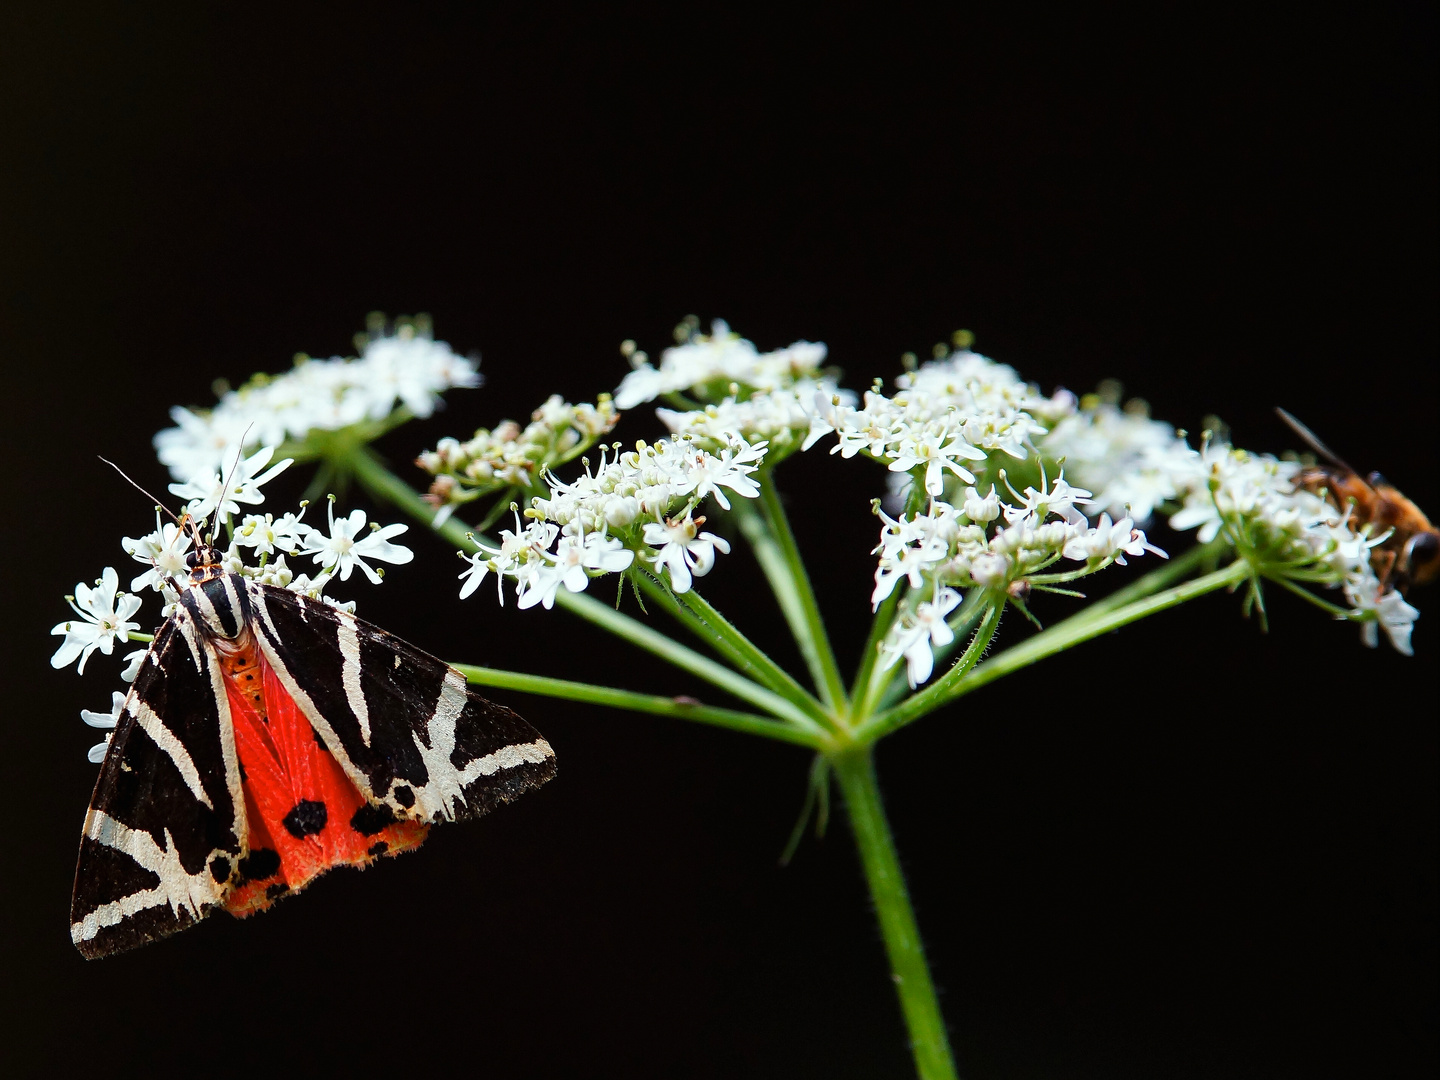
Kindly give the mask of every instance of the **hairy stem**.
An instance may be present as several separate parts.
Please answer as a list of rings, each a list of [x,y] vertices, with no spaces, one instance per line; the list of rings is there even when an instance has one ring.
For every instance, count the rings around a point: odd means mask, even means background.
[[[884,941],[920,1080],[953,1080],[957,1076],[944,1023],[894,843],[879,792],[870,747],[863,747],[832,755],[829,759],[835,770]]]
[[[799,549],[773,482],[773,475],[766,475],[760,486],[760,506],[764,528],[758,528],[754,513],[747,508],[740,515],[741,526],[778,598],[793,635],[804,657],[820,697],[827,707],[838,712],[844,708],[847,698],[837,663]]]
[[[608,687],[458,663],[452,665],[473,684],[653,714],[709,724],[745,733],[792,743],[814,749],[820,745],[820,739],[794,726],[753,714],[709,706],[688,699],[645,694]]]
[[[879,607],[873,618],[871,628],[852,685],[851,696],[851,722],[856,723],[868,716],[878,695],[878,687],[884,683],[876,671],[880,648],[894,620],[902,589],[898,584]]]
[[[792,702],[824,726],[834,726],[834,721],[796,679],[772,660],[694,589],[679,595],[642,568],[638,573],[639,584],[648,596],[664,606],[680,622],[726,657],[743,674]]]

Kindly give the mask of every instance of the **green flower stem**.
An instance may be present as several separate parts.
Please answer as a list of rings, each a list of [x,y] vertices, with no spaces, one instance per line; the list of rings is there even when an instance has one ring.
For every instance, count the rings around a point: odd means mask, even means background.
[[[1190,549],[1129,585],[1088,606],[1084,611],[1092,615],[1118,609],[1126,604],[1149,595],[1187,576],[1196,568],[1216,560],[1230,548],[1228,541],[1220,539]],[[967,594],[965,604],[949,620],[957,642],[966,637],[987,609],[978,602],[984,598],[983,590],[973,589]],[[896,667],[883,691],[871,699],[876,702],[864,711],[854,710],[856,716],[864,716],[890,708],[907,690],[902,668]],[[935,649],[937,666],[955,645]]]
[[[618,636],[768,713],[806,730],[818,733],[819,727],[805,712],[784,698],[635,620],[590,597],[560,589],[555,597],[558,605]],[[457,547],[472,552],[479,550],[463,523],[450,519],[438,527],[434,526],[435,509],[403,481],[390,472],[372,451],[364,448],[346,462],[358,482],[374,497],[388,502],[430,527]]]
[[[126,635],[125,640],[146,643],[153,643],[154,639],[154,635],[135,632],[131,631]]]
[[[1086,607],[1084,614],[1094,616],[1118,609],[1154,593],[1186,577],[1208,563],[1214,563],[1232,548],[1225,538],[1217,538],[1205,544],[1197,545],[1126,586]]]
[[[694,589],[684,594],[676,594],[643,568],[636,577],[647,595],[665,607],[681,623],[728,658],[741,672],[803,709],[823,726],[834,727],[835,721],[803,686],[755,645]]]
[[[1355,621],[1369,621],[1367,620],[1356,620],[1353,610],[1329,603],[1308,590],[1300,587],[1286,577],[1278,575],[1266,574],[1266,579],[1274,582],[1282,587],[1330,614],[1337,619]],[[1326,580],[1324,577],[1317,580]]]
[[[797,643],[801,646],[807,666],[813,676],[817,668],[803,645],[805,621],[802,605],[793,578],[788,574],[783,551],[767,527],[763,518],[747,501],[737,501],[732,512],[738,523],[742,534],[750,545]]]
[[[947,687],[947,693],[942,697],[934,693],[939,683],[874,717],[855,732],[856,741],[869,742],[888,734],[951,701],[995,680],[1054,654],[1135,621],[1219,589],[1236,586],[1250,576],[1250,566],[1242,559],[1216,571],[1144,599],[1096,614],[1088,609],[1003,651]]]
[[[876,666],[881,645],[894,620],[902,588],[897,585],[876,611],[852,686],[850,715],[852,724],[869,715],[884,680],[877,678]]]
[[[755,529],[746,527],[745,515],[741,515],[741,523],[774,590],[782,603],[782,608],[823,702],[832,710],[844,710],[847,698],[841,675],[797,544],[773,482],[773,475],[766,472],[760,485],[760,509],[771,544],[756,544]]]
[[[829,757],[844,797],[844,802],[882,933],[920,1080],[953,1080],[957,1076],[946,1031],[893,840],[878,789],[870,747],[852,749]]]
[[[709,706],[685,699],[638,693],[614,688],[463,664],[451,664],[473,684],[666,716],[708,724],[817,749],[823,743],[821,738],[797,727],[753,714]]]
[[[557,594],[555,603],[618,636],[770,714],[812,732],[817,732],[821,729],[806,712],[785,698],[639,622],[594,599],[561,589]]]
[[[986,591],[975,586],[968,593],[960,609],[947,621],[955,637],[949,644],[933,649],[936,667],[941,667],[957,644],[971,642],[975,628],[991,610]],[[881,672],[871,697],[872,705],[864,714],[856,712],[856,716],[869,716],[889,708],[908,692],[908,680],[905,666],[897,663],[886,672]]]
[[[894,729],[888,719],[903,711],[916,710],[915,718],[928,714],[955,695],[955,688],[972,669],[988,647],[999,625],[1005,606],[1002,600],[983,607],[984,617],[974,636],[957,662],[923,690],[906,699],[901,705],[867,718],[854,731],[855,740],[865,746]]]

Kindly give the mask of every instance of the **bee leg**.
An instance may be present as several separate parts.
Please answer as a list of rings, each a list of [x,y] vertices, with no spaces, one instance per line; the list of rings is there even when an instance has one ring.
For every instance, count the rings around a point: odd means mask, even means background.
[[[1379,595],[1383,595],[1393,589],[1400,582],[1392,580],[1397,559],[1397,552],[1383,548],[1372,549],[1372,567],[1380,583]]]

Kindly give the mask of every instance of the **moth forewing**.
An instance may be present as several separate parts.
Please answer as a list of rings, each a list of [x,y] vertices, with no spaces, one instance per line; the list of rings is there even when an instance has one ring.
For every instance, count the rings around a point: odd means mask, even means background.
[[[123,706],[86,819],[72,904],[72,938],[87,958],[122,951],[188,927],[219,907],[239,916],[263,909],[336,865],[366,866],[379,857],[418,847],[431,821],[477,816],[547,781],[555,771],[550,745],[520,717],[470,691],[457,670],[387,633],[325,603],[244,578],[203,558],[179,589],[180,603],[158,632]],[[243,715],[246,738],[236,736]]]

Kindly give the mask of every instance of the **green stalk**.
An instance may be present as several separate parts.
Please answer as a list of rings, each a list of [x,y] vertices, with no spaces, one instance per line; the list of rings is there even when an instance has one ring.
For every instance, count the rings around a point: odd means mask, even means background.
[[[837,663],[797,543],[777,494],[772,475],[766,474],[760,486],[760,507],[767,530],[754,529],[753,515],[742,513],[740,519],[742,528],[755,549],[757,557],[778,598],[822,700],[827,707],[838,712],[844,708],[847,699]],[[747,527],[746,517],[753,519]]]
[[[682,669],[781,719],[813,732],[820,731],[815,722],[793,703],[670,638],[590,597],[560,589],[555,596],[556,604]],[[435,510],[417,493],[387,469],[373,452],[365,447],[346,462],[358,482],[374,497],[388,502],[428,526],[459,548],[473,552],[479,550],[463,523],[450,518],[437,528],[433,524]]]
[[[833,755],[828,759],[834,767],[880,926],[920,1080],[955,1080],[957,1075],[943,1019],[892,836],[879,792],[869,746]]]
[[[938,683],[861,725],[854,733],[857,742],[869,743],[988,683],[1054,654],[1128,624],[1218,589],[1235,586],[1251,575],[1245,560],[1237,560],[1228,566],[1176,587],[1118,608],[1094,614],[1088,609],[1005,650],[937,693]]]
[[[1232,546],[1224,537],[1191,548],[1126,586],[1086,607],[1084,614],[1095,615],[1114,610],[1154,593],[1187,576],[1207,563],[1218,561]]]
[[[472,684],[510,690],[699,722],[817,749],[821,744],[821,739],[796,727],[753,714],[709,706],[679,698],[652,695],[549,677],[523,674],[496,669],[463,664],[451,664]]]
[[[923,690],[909,698],[899,707],[873,716],[864,721],[855,729],[854,736],[857,742],[866,746],[893,729],[878,726],[883,718],[891,716],[901,708],[913,705],[922,710],[917,715],[924,715],[940,706],[929,702],[944,703],[953,693],[953,689],[971,670],[988,647],[999,625],[1005,606],[1003,600],[985,608],[983,620],[959,660]],[[901,678],[897,668],[896,680]]]
[[[950,644],[933,650],[937,668],[945,662],[958,642],[973,642],[973,632],[985,616],[991,612],[992,606],[986,602],[988,598],[986,591],[975,586],[968,594],[962,606],[951,617],[948,622],[955,637]],[[877,671],[872,677],[874,682],[867,695],[867,708],[863,713],[856,709],[854,715],[867,717],[887,709],[908,692],[908,681],[905,668],[898,664],[886,671]]]
[[[875,674],[875,668],[879,658],[879,648],[893,622],[903,586],[899,582],[876,611],[852,686],[850,716],[853,724],[869,715],[877,693]]]
[[[1187,576],[1196,568],[1214,560],[1230,548],[1227,540],[1217,539],[1208,544],[1196,546],[1101,600],[1090,604],[1083,610],[1091,616],[1116,609],[1149,595]],[[983,590],[971,589],[963,607],[949,620],[957,642],[969,634],[985,610],[978,602],[983,598]],[[877,689],[871,697],[882,711],[896,702],[906,690],[905,678],[898,667],[881,692]],[[937,666],[954,645],[935,650]],[[854,710],[856,716],[869,715],[878,706],[872,705],[864,711]]]
[[[644,569],[637,573],[639,584],[649,597],[665,607],[676,619],[722,654],[743,674],[790,701],[824,726],[834,726],[834,721],[796,679],[772,660],[694,589],[678,595]]]

